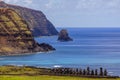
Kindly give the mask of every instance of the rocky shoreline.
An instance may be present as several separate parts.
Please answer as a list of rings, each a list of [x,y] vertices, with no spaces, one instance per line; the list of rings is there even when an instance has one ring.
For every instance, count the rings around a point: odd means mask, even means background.
[[[55,50],[56,49],[51,46],[51,45],[44,43],[42,43],[40,44],[35,41],[32,33],[28,25],[24,19],[14,10],[9,8],[0,8],[0,56],[5,55],[5,56],[9,55],[13,56],[11,55],[23,55],[29,53],[42,52],[46,52]]]
[[[37,48],[31,51],[29,51],[27,50],[20,53],[20,52],[17,51],[16,52],[14,52],[14,54],[9,52],[7,53],[7,52],[6,53],[0,53],[0,56],[22,56],[22,55],[31,55],[31,54],[44,53],[44,52],[47,53],[47,52],[55,51],[57,49],[54,48],[50,45],[45,43],[38,44],[38,46],[36,47]],[[40,48],[42,47],[43,49]],[[39,46],[41,46],[39,47]],[[21,54],[22,53],[22,54]]]
[[[45,53],[49,53],[55,51],[53,50],[49,50],[51,51],[47,51],[41,52],[42,51],[38,52],[32,52],[21,54],[19,53],[6,55],[0,55],[1,57],[5,57],[14,56],[24,56],[37,54]]]

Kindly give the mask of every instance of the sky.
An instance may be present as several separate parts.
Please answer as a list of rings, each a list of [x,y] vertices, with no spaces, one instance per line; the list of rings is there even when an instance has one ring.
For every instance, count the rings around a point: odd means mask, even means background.
[[[34,9],[39,10],[41,10],[53,24],[57,27],[120,27],[120,0],[2,0],[5,1],[7,3],[18,5]]]

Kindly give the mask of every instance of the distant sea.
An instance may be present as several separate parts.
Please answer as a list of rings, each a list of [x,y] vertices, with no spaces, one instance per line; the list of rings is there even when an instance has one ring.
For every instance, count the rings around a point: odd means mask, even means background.
[[[53,45],[56,49],[56,51],[54,51],[46,53],[40,53],[29,55],[20,56],[16,56],[0,57],[0,65],[10,65],[8,64],[15,65],[27,65],[31,66],[50,67],[55,67],[59,66],[64,67],[80,68],[78,67],[85,68],[88,66],[89,66],[94,69],[101,67],[108,69],[110,75],[119,75],[120,77],[120,28],[67,28],[69,35],[75,40],[72,42],[58,42],[57,40],[57,36],[47,37],[42,37],[36,38],[34,39],[40,43],[44,42]],[[60,30],[60,28],[57,29]]]

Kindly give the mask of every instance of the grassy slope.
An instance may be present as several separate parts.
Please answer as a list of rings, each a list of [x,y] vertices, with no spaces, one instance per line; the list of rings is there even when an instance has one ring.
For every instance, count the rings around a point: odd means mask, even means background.
[[[51,76],[0,76],[0,80],[120,80],[120,79],[102,79],[104,78],[100,79],[86,78],[72,77],[65,77]]]
[[[11,54],[19,52],[20,53],[25,51],[23,50],[26,50],[33,45],[34,42],[33,41],[32,33],[30,31],[27,24],[26,23],[21,17],[22,16],[17,15],[19,14],[14,11],[14,10],[6,8],[0,8],[0,50],[1,54],[6,53],[13,53]],[[8,55],[10,54],[5,54]]]
[[[27,67],[23,67],[13,66],[0,66],[0,71],[1,77],[0,75],[0,80],[120,80],[120,79],[105,79],[101,78],[103,79],[99,79],[95,78],[97,79],[93,78],[85,78],[75,77],[71,77],[65,76],[67,77],[63,76],[48,76],[44,75],[44,76],[41,75],[37,76],[36,73],[44,73],[44,72],[46,69],[39,68],[39,69]],[[27,76],[26,73],[28,74],[32,74],[35,76]],[[18,75],[20,76],[15,76]],[[5,75],[6,74],[8,75]]]

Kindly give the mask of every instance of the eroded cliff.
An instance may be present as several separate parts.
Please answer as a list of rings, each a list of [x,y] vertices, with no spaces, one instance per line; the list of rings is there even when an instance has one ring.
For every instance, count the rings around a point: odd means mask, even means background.
[[[0,7],[5,8],[10,8],[15,10],[20,14],[18,15],[22,15],[20,16],[25,19],[28,24],[30,28],[33,33],[34,36],[36,37],[40,36],[44,36],[57,35],[58,33],[54,26],[46,17],[41,11],[39,11],[27,8],[19,6],[7,4],[5,2],[1,1],[0,2]]]
[[[51,46],[47,44],[40,44],[36,43],[28,26],[25,20],[14,10],[7,8],[0,8],[0,55],[10,55],[23,54],[27,53],[40,52],[53,50],[55,49]]]

